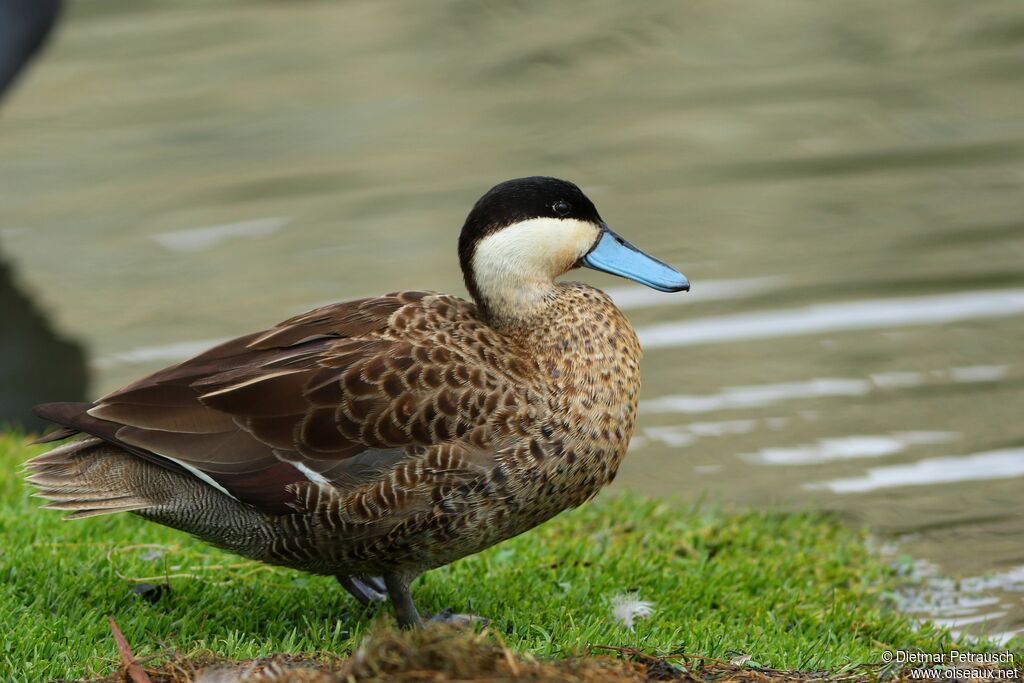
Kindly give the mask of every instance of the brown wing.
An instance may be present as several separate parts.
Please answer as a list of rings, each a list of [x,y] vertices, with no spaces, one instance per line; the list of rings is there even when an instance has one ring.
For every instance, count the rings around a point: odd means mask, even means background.
[[[342,487],[393,466],[410,453],[463,436],[497,406],[509,381],[483,361],[497,351],[478,347],[496,342],[467,303],[450,297],[414,292],[400,293],[328,306],[294,318],[269,330],[232,340],[178,365],[162,370],[80,409],[42,407],[41,414],[65,426],[104,438],[149,459],[187,470],[237,498],[267,511],[287,512],[294,503],[294,484],[327,483]]]

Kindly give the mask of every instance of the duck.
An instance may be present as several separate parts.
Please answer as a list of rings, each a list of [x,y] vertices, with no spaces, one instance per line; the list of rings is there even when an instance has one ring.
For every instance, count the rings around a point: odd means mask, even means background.
[[[614,479],[634,430],[640,386],[640,344],[628,320],[605,293],[586,284],[555,279],[580,266],[607,272],[668,293],[689,290],[689,281],[678,270],[644,253],[613,231],[579,187],[562,179],[535,176],[506,181],[485,192],[468,214],[458,239],[458,258],[470,299],[427,291],[403,291],[327,305],[216,346],[188,360],[156,372],[92,402],[47,403],[36,407],[36,414],[59,427],[38,440],[59,445],[26,463],[26,476],[48,508],[64,511],[69,520],[125,511],[184,532],[237,555],[336,579],[363,606],[390,600],[398,625],[412,629],[424,625],[409,588],[419,575],[509,539],[587,501]]]

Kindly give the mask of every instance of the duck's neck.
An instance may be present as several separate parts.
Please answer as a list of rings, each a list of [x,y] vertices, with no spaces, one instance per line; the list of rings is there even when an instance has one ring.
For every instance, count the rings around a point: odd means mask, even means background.
[[[581,282],[554,283],[552,295],[545,304],[542,317],[534,321],[530,329],[530,339],[537,347],[547,347],[549,358],[568,361],[578,372],[584,365],[602,374],[609,369],[601,363],[617,359],[639,360],[640,347],[634,331],[628,320],[604,292]]]
[[[535,329],[539,325],[544,325],[558,299],[560,286],[551,280],[539,279],[535,281],[518,281],[514,287],[504,286],[500,283],[487,283],[478,287],[475,298],[484,318],[491,327],[503,333],[519,336]]]
[[[545,320],[562,287],[554,281],[554,277],[570,270],[595,243],[600,228],[594,223],[569,219],[535,218],[517,223],[492,233],[471,248],[460,245],[460,261],[467,287],[490,325],[500,331],[515,331]]]
[[[629,374],[638,373],[638,363],[641,353],[639,343],[630,323],[605,293],[586,284],[575,282],[552,282],[549,287],[530,300],[516,302],[514,306],[497,309],[505,315],[491,311],[484,311],[485,319],[492,328],[506,335],[517,338],[521,343],[545,359],[547,372],[554,378],[580,378],[581,374],[607,374],[610,362],[629,364]]]

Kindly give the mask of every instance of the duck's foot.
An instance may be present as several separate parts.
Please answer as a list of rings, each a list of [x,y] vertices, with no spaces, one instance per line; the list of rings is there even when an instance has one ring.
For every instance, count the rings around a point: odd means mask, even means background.
[[[477,615],[465,613],[456,613],[450,608],[446,608],[429,618],[429,623],[442,623],[467,628],[471,628],[484,627],[488,625],[490,620],[484,617]]]
[[[363,577],[338,575],[337,578],[340,584],[364,607],[372,607],[387,599],[387,590],[384,581],[381,577]]]
[[[384,574],[383,581],[395,612],[396,619],[400,628],[413,629],[423,628],[424,623],[411,597],[409,586],[415,575],[394,572]],[[450,609],[445,609],[428,619],[428,623],[444,623],[469,628],[484,627],[490,622],[486,619],[477,615],[456,613]]]

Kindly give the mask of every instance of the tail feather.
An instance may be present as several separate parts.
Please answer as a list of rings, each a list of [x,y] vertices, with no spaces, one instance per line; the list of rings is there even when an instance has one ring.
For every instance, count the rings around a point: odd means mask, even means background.
[[[81,499],[61,502],[51,501],[41,506],[41,508],[68,511],[65,520],[71,520],[100,515],[140,510],[150,506],[148,501],[133,500],[127,499],[123,500],[95,500]]]
[[[196,477],[158,465],[104,439],[87,437],[60,446],[25,463],[25,477],[38,489],[35,495],[48,501],[43,507],[64,511],[68,520],[113,513],[133,511],[151,520],[185,531],[211,543],[246,556],[261,559],[271,558],[276,539],[289,537],[295,531],[285,531],[280,525],[280,516],[262,512],[216,490]]]
[[[58,429],[39,438],[36,443],[47,443],[62,440],[79,433],[84,433],[92,436],[101,438],[110,443],[125,446],[117,439],[117,431],[122,425],[115,422],[99,419],[90,415],[88,411],[96,405],[93,403],[73,402],[39,404],[33,407],[33,412],[40,418],[59,425]]]
[[[88,438],[67,444],[30,460],[25,465],[27,481],[39,489],[35,495],[49,501],[44,508],[70,511],[67,520],[97,515],[137,510],[153,506],[155,502],[130,488],[131,477],[125,477],[126,469],[136,469],[140,465],[135,457],[97,438]]]
[[[66,439],[79,433],[77,430],[67,427],[59,427],[51,432],[39,437],[31,442],[33,444],[41,444],[50,443]]]
[[[102,443],[100,439],[94,438],[88,438],[65,444],[28,460],[22,466],[25,471],[31,473],[42,472],[72,464],[74,460],[74,455],[79,453],[86,449],[97,446]]]

